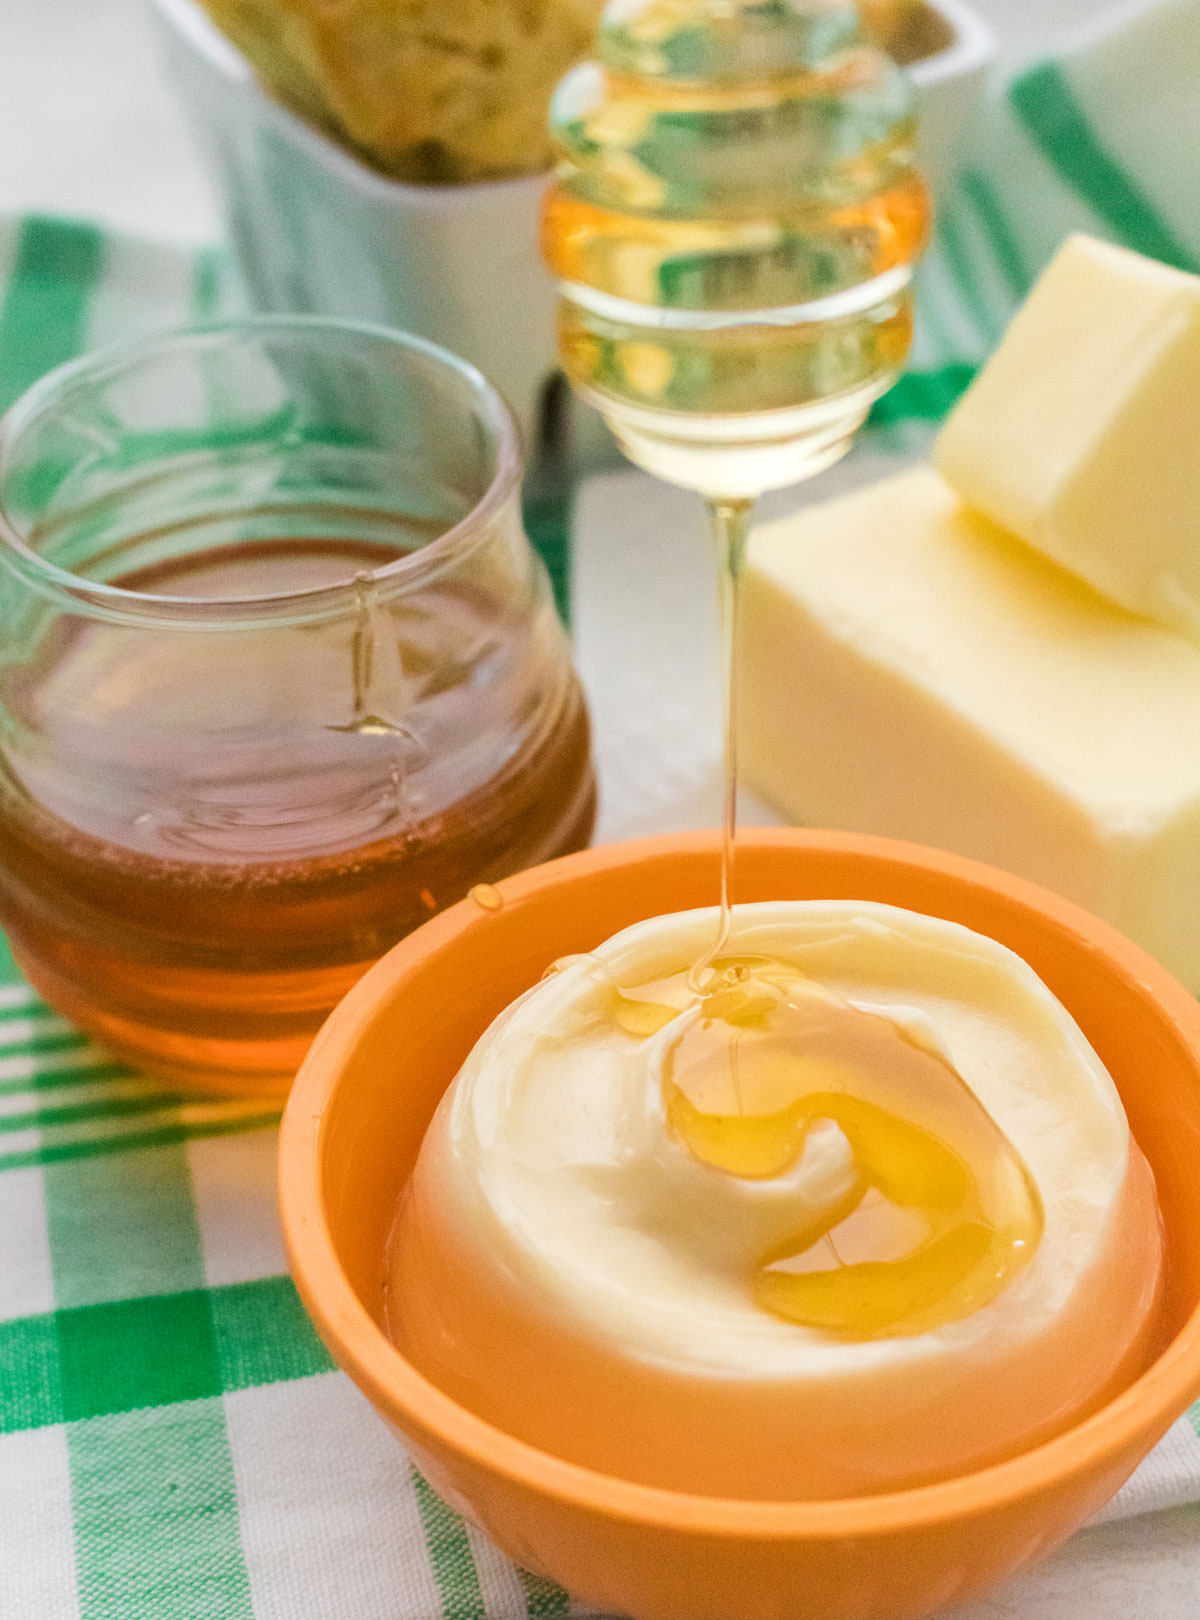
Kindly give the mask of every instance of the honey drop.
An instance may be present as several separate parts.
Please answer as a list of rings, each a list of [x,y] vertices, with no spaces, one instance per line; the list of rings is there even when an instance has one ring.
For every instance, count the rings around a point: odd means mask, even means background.
[[[619,1027],[629,1034],[640,1037],[648,1037],[656,1034],[679,1014],[680,1008],[653,1000],[631,997],[614,988],[614,1017]]]
[[[552,962],[542,975],[543,980],[553,977],[571,966],[586,964],[607,991],[609,998],[607,1012],[618,1027],[631,1036],[644,1039],[657,1033],[683,1010],[686,998],[677,1005],[672,1005],[655,998],[653,994],[646,996],[628,995],[619,988],[609,966],[600,956],[590,953],[577,953],[562,957]]]

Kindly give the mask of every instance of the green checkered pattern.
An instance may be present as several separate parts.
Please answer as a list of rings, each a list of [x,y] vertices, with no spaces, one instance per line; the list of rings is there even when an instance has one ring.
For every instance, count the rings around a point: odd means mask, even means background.
[[[317,1341],[288,1279],[274,1209],[274,1117],[257,1102],[187,1100],[140,1079],[106,1057],[33,996],[0,946],[0,1620],[505,1620],[581,1612],[557,1587],[523,1574],[438,1500]],[[910,373],[876,411],[871,433],[899,448],[922,443],[974,373],[1020,298],[1067,229],[1092,230],[1192,269],[1200,262],[1200,203],[1160,143],[1170,121],[1140,115],[1146,105],[1173,108],[1172,140],[1180,152],[1200,150],[1200,110],[1191,79],[1200,32],[1200,2],[1176,0],[1113,40],[1025,74],[991,115],[982,163],[958,187],[922,276],[919,340]],[[28,219],[0,228],[0,404],[7,404],[49,367],[97,344],[214,312],[219,290],[214,256],[163,249],[61,221]],[[1121,1516],[1200,1497],[1200,1438],[1183,1419],[1108,1511]],[[565,593],[563,525],[542,509],[534,515]]]

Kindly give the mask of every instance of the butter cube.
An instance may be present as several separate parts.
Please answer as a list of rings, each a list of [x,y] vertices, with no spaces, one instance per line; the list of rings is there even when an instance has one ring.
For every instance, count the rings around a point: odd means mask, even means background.
[[[993,357],[954,411],[935,446],[934,462],[963,499],[1122,606],[1200,635],[1200,278],[1082,235],[1067,240],[1016,317]]]
[[[964,506],[936,473],[924,466],[755,531],[746,576],[740,723],[744,779],[794,822],[901,837],[980,858],[1045,885],[1109,919],[1200,991],[1200,647],[1113,606]]]

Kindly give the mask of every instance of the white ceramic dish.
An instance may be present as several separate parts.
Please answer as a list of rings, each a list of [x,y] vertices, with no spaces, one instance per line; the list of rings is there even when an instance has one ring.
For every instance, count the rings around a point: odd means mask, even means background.
[[[154,0],[171,69],[222,192],[232,242],[249,301],[256,310],[313,312],[372,320],[416,333],[450,348],[476,364],[507,396],[528,435],[533,434],[546,381],[555,364],[554,292],[538,258],[537,217],[545,177],[454,187],[415,186],[391,180],[370,169],[263,93],[248,65],[193,0]],[[965,0],[930,0],[953,33],[948,48],[911,68],[918,96],[922,166],[935,194],[944,190],[964,152],[967,134],[995,46],[991,30]]]
[[[919,123],[918,149],[920,165],[936,201],[945,194],[968,153],[972,122],[982,100],[988,69],[996,54],[996,38],[987,21],[965,0],[928,0],[932,7],[948,25],[953,38],[946,49],[911,66],[909,72],[916,88]]]

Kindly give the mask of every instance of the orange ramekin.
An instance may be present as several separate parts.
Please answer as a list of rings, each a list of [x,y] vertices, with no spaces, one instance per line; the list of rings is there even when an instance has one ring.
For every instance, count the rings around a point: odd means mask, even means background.
[[[1015,949],[1069,1009],[1114,1077],[1135,1134],[1157,1177],[1168,1256],[1163,1349],[1149,1371],[1099,1411],[1056,1439],[997,1466],[939,1484],[850,1500],[795,1503],[721,1500],[641,1486],[564,1462],[496,1429],[444,1395],[399,1354],[382,1330],[385,1247],[400,1195],[437,1102],[489,1021],[559,956],[588,950],[638,919],[714,903],[720,842],[714,833],[674,835],[572,855],[501,882],[499,910],[464,901],[405,938],[366,975],[329,1018],[299,1074],[283,1122],[280,1175],[283,1222],[298,1289],[331,1352],[402,1439],[436,1490],[521,1564],[553,1577],[595,1609],[655,1620],[910,1620],[977,1593],[1054,1547],[1102,1505],[1200,1390],[1200,1007],[1164,969],[1109,926],[1044,890],[974,862],[911,845],[848,834],[770,829],[745,832],[738,841],[737,899],[850,898],[894,904],[963,923]],[[602,1388],[579,1399],[603,1402]]]

